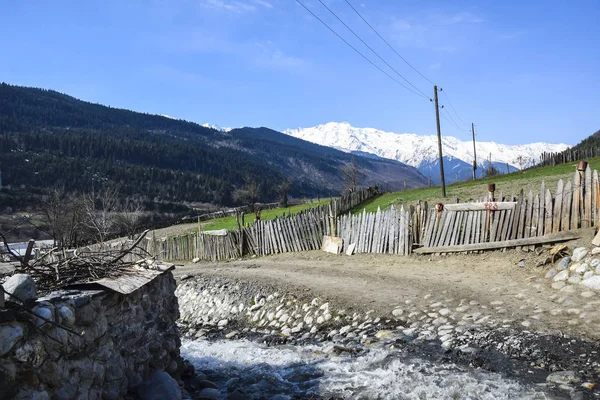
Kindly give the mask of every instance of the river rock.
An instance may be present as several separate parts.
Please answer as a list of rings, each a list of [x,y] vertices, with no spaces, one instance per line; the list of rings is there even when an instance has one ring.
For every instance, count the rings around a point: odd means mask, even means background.
[[[553,282],[551,286],[554,289],[559,290],[563,289],[566,285],[567,284],[563,281],[559,281],[557,282]]]
[[[575,272],[581,274],[586,272],[588,268],[588,264],[586,263],[584,263],[579,266],[579,267],[575,269]]]
[[[595,290],[600,291],[600,276],[596,275],[582,281],[581,284],[591,289]]]
[[[562,270],[566,269],[571,261],[571,257],[569,257],[567,256],[560,260],[560,262],[555,266],[556,270]]]
[[[589,278],[593,276],[594,276],[594,272],[592,271],[588,271],[584,273],[583,278],[584,280]]]
[[[569,274],[567,270],[563,270],[558,273],[558,274],[554,276],[553,280],[556,282],[562,281],[566,281],[569,277]]]
[[[403,309],[397,308],[392,311],[392,315],[395,317],[399,317],[402,316],[403,312],[404,312]]]
[[[596,258],[595,258],[590,261],[590,266],[594,268],[598,266],[599,264],[600,266],[600,259]]]
[[[555,383],[560,385],[565,384],[579,383],[581,380],[574,371],[561,371],[555,372],[550,374],[546,379],[547,382]]]
[[[6,293],[5,296],[5,300],[15,302],[14,296],[15,297],[24,303],[28,303],[37,299],[37,288],[34,280],[28,274],[16,274],[12,276],[2,285]],[[9,297],[8,293],[13,294]]]
[[[181,400],[182,396],[181,389],[175,379],[165,372],[155,372],[138,386],[137,390],[140,400],[162,400],[166,399]]]
[[[202,400],[217,400],[221,399],[221,396],[220,391],[214,388],[206,388],[201,390],[195,394],[195,399]]]
[[[23,330],[21,326],[17,325],[0,325],[0,356],[3,356],[12,350],[15,345],[23,336]]]
[[[548,270],[545,276],[546,279],[549,279],[554,277],[557,273],[557,269],[555,268],[550,268],[552,269]]]
[[[573,274],[568,280],[568,283],[573,284],[577,284],[581,282],[582,280],[582,279],[581,275],[577,274]]]
[[[573,250],[572,261],[577,262],[581,261],[588,253],[588,250],[584,247],[580,247]]]

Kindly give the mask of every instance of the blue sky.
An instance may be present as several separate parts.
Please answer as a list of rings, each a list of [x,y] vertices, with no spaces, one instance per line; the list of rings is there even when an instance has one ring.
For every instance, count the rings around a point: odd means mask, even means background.
[[[435,126],[434,110],[430,102],[403,89],[352,51],[293,0],[222,0],[38,1],[2,1],[0,81],[22,85],[50,88],[93,102],[225,126],[267,126],[277,130],[311,126],[332,121],[347,121],[357,127],[373,127],[399,133],[434,134]],[[407,61],[445,90],[459,115],[466,123],[475,122],[479,140],[513,144],[541,141],[575,143],[600,129],[599,72],[600,5],[599,1],[471,1],[349,0]],[[418,75],[378,39],[343,0],[323,0],[332,9],[401,74],[431,97],[433,86]],[[340,24],[317,0],[302,0],[306,5],[378,65],[387,68]],[[466,140],[471,137],[467,127],[461,123],[442,94],[439,102],[461,127],[461,131],[442,118],[442,133]]]

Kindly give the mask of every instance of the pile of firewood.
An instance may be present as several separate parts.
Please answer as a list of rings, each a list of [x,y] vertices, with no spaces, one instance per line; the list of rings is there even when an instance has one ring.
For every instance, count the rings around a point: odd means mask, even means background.
[[[133,267],[142,268],[151,268],[154,263],[154,259],[142,249],[137,246],[147,232],[146,230],[127,250],[113,250],[91,251],[87,250],[75,251],[72,257],[58,259],[54,261],[47,261],[56,249],[51,250],[32,262],[23,262],[15,268],[14,273],[22,273],[30,275],[35,281],[40,295],[72,285],[88,283],[104,278],[121,276],[131,272]],[[135,254],[141,259],[137,261],[126,261],[125,257],[130,254]]]

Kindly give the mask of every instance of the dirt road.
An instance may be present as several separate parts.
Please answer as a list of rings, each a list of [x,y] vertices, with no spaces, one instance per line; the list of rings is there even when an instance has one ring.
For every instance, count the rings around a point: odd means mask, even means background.
[[[318,251],[303,253],[292,253],[233,262],[190,264],[176,269],[176,276],[182,274],[229,277],[275,286],[283,292],[288,291],[307,296],[321,296],[341,308],[362,312],[374,309],[378,315],[391,315],[392,309],[412,321],[442,316],[490,327],[503,326],[533,331],[580,335],[593,339],[600,339],[600,294],[577,288],[571,292],[554,290],[550,287],[551,281],[542,278],[549,267],[534,267],[540,258],[533,253],[512,250],[475,255],[419,256],[402,257],[385,255],[332,255]],[[518,267],[523,258],[526,267]]]

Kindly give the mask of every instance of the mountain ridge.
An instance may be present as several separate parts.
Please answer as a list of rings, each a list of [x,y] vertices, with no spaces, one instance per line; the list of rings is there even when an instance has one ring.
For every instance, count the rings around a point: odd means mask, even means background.
[[[433,135],[420,135],[409,133],[398,133],[382,131],[375,128],[356,128],[346,122],[331,122],[313,127],[283,130],[285,134],[315,143],[335,148],[342,151],[368,153],[376,155],[383,158],[392,159],[414,167],[426,176],[430,176],[434,182],[439,182],[439,172],[432,172],[432,166],[439,163],[438,157],[437,136]],[[492,142],[481,142],[476,142],[477,150],[478,167],[482,170],[487,168],[488,156],[492,153],[492,164],[497,168],[508,163],[509,171],[531,167],[537,163],[542,152],[547,151],[562,151],[571,146],[564,144],[552,144],[539,142],[522,145],[505,145]],[[473,146],[472,141],[462,141],[452,136],[442,136],[442,142],[445,168],[446,164],[461,176],[468,178],[472,176],[473,152]]]

